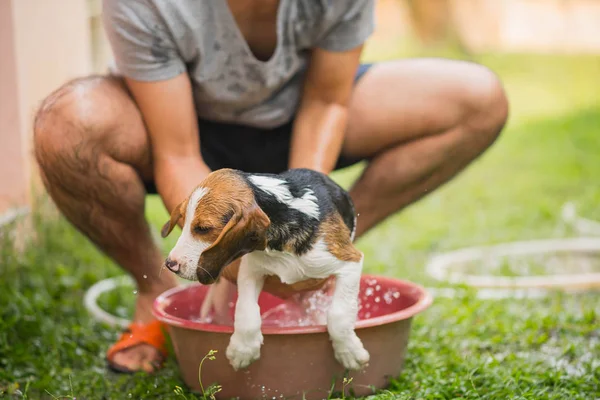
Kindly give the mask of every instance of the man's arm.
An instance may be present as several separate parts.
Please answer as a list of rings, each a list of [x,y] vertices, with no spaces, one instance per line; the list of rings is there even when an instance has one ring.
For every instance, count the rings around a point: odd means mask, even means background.
[[[363,45],[375,28],[375,0],[353,0],[352,2],[338,1],[327,3],[327,14],[331,16],[327,23],[326,33],[316,44],[311,56],[306,77],[301,104],[297,114],[292,139],[289,168],[303,167],[329,174],[334,169],[342,147],[348,116],[348,103],[351,95]]]
[[[362,45],[351,50],[340,52],[333,52],[318,48],[313,51],[308,69],[304,86],[301,104],[295,121],[292,138],[289,168],[308,168],[328,174],[334,169],[342,147],[348,116],[348,104],[354,84],[354,79],[359,63],[362,49]]]
[[[202,159],[200,151],[198,125],[193,100],[190,80],[185,72],[173,78],[162,81],[146,82],[138,81],[127,78],[126,81],[143,116],[150,138],[153,162],[154,179],[159,194],[169,212],[190,193],[193,189],[210,171]]]
[[[153,161],[154,179],[159,193],[166,207],[169,212],[190,193],[209,171],[202,160],[200,151],[196,113],[194,106],[191,84],[186,71],[186,65],[180,54],[176,43],[163,17],[149,2],[142,0],[103,0],[103,18],[104,26],[114,54],[119,73],[123,76],[141,112],[149,135]]]

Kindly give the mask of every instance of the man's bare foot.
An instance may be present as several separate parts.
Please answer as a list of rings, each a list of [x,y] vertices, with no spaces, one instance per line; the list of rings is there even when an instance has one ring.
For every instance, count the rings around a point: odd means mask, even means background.
[[[112,364],[129,371],[143,371],[150,373],[154,372],[158,369],[163,358],[159,350],[152,346],[142,343],[115,353],[111,361]],[[168,275],[163,275],[160,284],[145,292],[141,292],[137,295],[133,322],[141,324],[146,324],[155,320],[152,311],[152,306],[156,297],[165,291],[178,285],[175,277]]]

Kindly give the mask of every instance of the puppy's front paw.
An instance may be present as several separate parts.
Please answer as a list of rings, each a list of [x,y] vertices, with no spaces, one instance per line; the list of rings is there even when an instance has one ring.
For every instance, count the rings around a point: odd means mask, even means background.
[[[348,370],[360,370],[368,364],[370,356],[364,347],[360,339],[355,335],[344,340],[333,341],[333,347],[336,359]]]
[[[226,353],[227,358],[232,366],[236,371],[248,367],[253,362],[260,358],[260,351],[263,340],[262,334],[260,332],[256,335],[246,335],[234,333],[231,338]]]

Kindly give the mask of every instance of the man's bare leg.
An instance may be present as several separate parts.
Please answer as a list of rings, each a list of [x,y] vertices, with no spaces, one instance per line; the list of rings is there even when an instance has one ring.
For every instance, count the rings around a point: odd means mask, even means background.
[[[117,78],[93,77],[71,82],[55,92],[45,100],[37,115],[34,128],[34,147],[44,183],[56,205],[69,221],[98,247],[132,275],[138,287],[134,321],[144,323],[152,321],[151,307],[156,295],[176,285],[174,275],[165,272],[160,273],[163,257],[154,242],[144,215],[145,190],[141,179],[152,179],[152,170],[148,137],[140,114],[121,80]],[[152,347],[144,344],[116,353],[114,361],[127,369],[153,371],[153,362],[158,361],[159,353]]]
[[[349,126],[343,149],[345,155],[352,156],[371,157],[371,161],[350,192],[358,213],[357,238],[389,216],[418,200],[456,175],[493,143],[501,131],[507,119],[508,105],[502,86],[494,74],[479,65],[456,61],[423,59],[390,62],[373,66],[359,81],[351,99]]]

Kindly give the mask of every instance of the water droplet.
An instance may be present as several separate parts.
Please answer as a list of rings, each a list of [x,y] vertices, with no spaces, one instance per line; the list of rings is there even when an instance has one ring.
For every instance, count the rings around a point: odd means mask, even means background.
[[[145,273],[143,276],[144,279],[147,279],[147,275]]]
[[[398,292],[394,292],[393,295],[394,298],[398,299],[400,297],[400,293]]]
[[[366,296],[370,296],[373,295],[374,291],[373,288],[369,287],[367,289],[366,287],[365,294]]]
[[[376,285],[375,289],[376,291],[380,291],[381,290],[381,286],[380,285]]]
[[[132,393],[129,393],[128,396],[130,398],[132,398]]]
[[[381,298],[379,297],[377,297],[374,299],[376,303],[379,303],[381,300]]]
[[[137,294],[138,292],[139,291],[135,290],[134,289],[133,294]]]
[[[392,293],[388,291],[389,292],[384,293],[383,297],[386,304],[391,304],[392,302]]]

